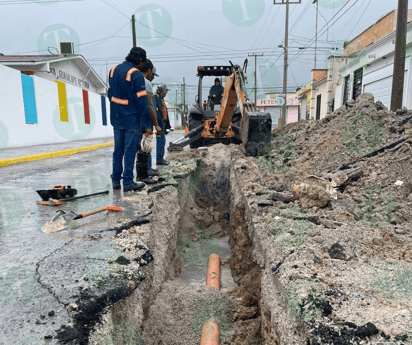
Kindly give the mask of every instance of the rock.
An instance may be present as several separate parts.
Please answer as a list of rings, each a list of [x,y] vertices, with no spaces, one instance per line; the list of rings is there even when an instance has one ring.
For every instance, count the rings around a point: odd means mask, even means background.
[[[51,317],[55,315],[55,313],[53,310],[48,312],[48,316]]]
[[[331,200],[331,196],[329,192],[325,189],[319,186],[313,185],[303,184],[298,185],[294,187],[294,198],[298,200],[301,208],[306,209],[310,209],[316,207],[322,208],[326,207],[330,200]]]
[[[40,315],[40,319],[43,319],[41,320],[45,319],[46,316],[44,315]]]
[[[218,222],[217,221],[219,220],[220,216],[220,212],[215,211],[213,212],[212,213],[213,217],[214,221]]]
[[[328,253],[331,258],[336,259],[345,260],[346,258],[345,252],[343,247],[338,243],[335,243],[330,249]]]
[[[70,303],[67,307],[66,305],[66,309],[70,311],[71,310],[76,310],[78,309],[78,305],[75,303]]]

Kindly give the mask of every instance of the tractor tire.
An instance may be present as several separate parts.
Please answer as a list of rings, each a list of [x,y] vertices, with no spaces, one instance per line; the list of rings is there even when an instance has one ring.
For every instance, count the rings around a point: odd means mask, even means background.
[[[198,119],[191,116],[189,118],[189,131],[190,131],[202,125],[202,121]],[[190,148],[193,149],[203,146],[203,138],[200,139],[190,144]]]

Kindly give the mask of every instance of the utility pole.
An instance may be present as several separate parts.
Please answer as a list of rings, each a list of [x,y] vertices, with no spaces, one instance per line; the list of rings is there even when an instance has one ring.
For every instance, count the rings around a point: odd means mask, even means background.
[[[186,106],[185,91],[185,77],[183,77],[183,108],[182,121],[182,125],[186,125],[186,113],[185,111],[186,109],[185,104]]]
[[[249,58],[250,56],[254,56],[255,58],[255,68],[254,73],[255,83],[254,92],[255,106],[257,102],[257,57],[264,56],[264,54],[258,54],[252,53],[254,54],[248,54]]]
[[[136,44],[136,38],[135,23],[135,15],[132,15],[132,26],[133,42],[133,47],[134,47],[138,46]]]
[[[316,30],[315,37],[315,50],[314,65],[314,69],[316,69],[317,63],[317,52],[318,34],[318,18],[319,10],[318,12],[319,5],[319,1],[317,0],[313,0],[313,4],[317,3],[316,4],[316,27],[315,32]]]
[[[405,68],[406,44],[407,23],[408,13],[408,0],[398,0],[397,27],[396,33],[395,52],[395,56],[393,74],[392,92],[391,99],[391,111],[396,112],[397,110],[402,108],[403,99]]]
[[[284,128],[286,124],[287,112],[287,83],[288,63],[288,59],[289,37],[289,4],[301,4],[301,0],[274,0],[274,5],[286,5],[285,29],[285,33],[284,46],[279,46],[284,48],[284,65],[283,88],[283,93],[285,97],[285,101],[282,108],[282,116],[280,120],[280,124],[281,128]]]

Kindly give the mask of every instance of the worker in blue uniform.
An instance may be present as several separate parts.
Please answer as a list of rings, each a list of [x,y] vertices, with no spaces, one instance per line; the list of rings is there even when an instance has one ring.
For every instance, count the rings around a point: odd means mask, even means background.
[[[142,133],[152,134],[149,110],[147,100],[147,93],[145,87],[145,80],[142,74],[139,70],[146,59],[146,52],[143,48],[133,47],[123,63],[113,66],[110,71],[108,96],[110,101],[110,120],[114,130],[114,143],[113,162],[112,183],[113,189],[120,189],[120,181],[123,177],[123,189],[125,192],[144,188],[145,184],[142,182],[135,183],[133,179],[134,163],[138,145]]]

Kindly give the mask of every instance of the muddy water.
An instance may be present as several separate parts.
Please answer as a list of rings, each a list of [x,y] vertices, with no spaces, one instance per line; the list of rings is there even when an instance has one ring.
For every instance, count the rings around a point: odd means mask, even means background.
[[[180,281],[181,283],[195,285],[206,285],[206,281],[207,267],[194,267],[186,265],[183,265],[181,270]],[[231,270],[227,265],[221,265],[221,291],[225,292],[236,285],[233,280]],[[229,236],[226,236],[219,239],[219,251],[215,254],[219,254],[222,260],[231,258],[231,250],[229,244]]]

